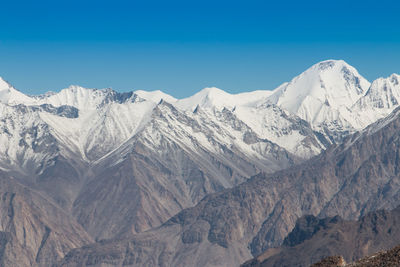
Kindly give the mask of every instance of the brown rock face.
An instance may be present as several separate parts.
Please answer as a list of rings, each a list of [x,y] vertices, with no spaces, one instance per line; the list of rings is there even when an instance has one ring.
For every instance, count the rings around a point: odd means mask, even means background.
[[[281,247],[269,249],[252,260],[242,265],[245,266],[303,266],[305,267],[330,255],[341,255],[347,262],[351,262],[381,250],[390,248],[396,245],[400,239],[400,206],[391,211],[381,210],[369,213],[357,221],[347,221],[337,217],[321,219],[309,215],[301,217],[296,223],[296,225],[292,232],[286,237]]]

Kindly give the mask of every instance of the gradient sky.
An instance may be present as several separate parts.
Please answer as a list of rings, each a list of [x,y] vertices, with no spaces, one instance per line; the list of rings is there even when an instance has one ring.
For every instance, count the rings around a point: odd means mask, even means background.
[[[231,93],[261,89],[273,89],[282,83],[289,80],[317,62],[327,59],[343,59],[358,69],[360,73],[370,80],[400,72],[400,2],[387,0],[373,1],[233,1],[150,1],[73,1],[22,1],[1,1],[0,30],[0,75],[24,93],[37,94],[51,90],[57,91],[72,84],[93,88],[111,87],[118,91],[159,89],[176,97],[186,97],[205,87],[215,86]]]

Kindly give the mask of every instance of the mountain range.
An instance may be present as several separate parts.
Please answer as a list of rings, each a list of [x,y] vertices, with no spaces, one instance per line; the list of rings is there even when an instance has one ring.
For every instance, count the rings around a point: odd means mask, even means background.
[[[395,74],[369,82],[343,60],[329,60],[318,63],[290,81],[273,90],[257,91],[233,95],[216,88],[207,88],[188,98],[177,99],[160,91],[139,91],[120,93],[110,89],[88,89],[77,86],[37,96],[25,95],[0,78],[0,138],[1,210],[0,261],[7,266],[20,266],[15,251],[21,251],[23,266],[48,266],[52,264],[67,266],[97,265],[176,266],[236,266],[269,248],[280,245],[299,217],[309,213],[321,217],[339,215],[346,219],[356,219],[377,208],[393,208],[398,205],[397,128],[399,124],[400,76]]]

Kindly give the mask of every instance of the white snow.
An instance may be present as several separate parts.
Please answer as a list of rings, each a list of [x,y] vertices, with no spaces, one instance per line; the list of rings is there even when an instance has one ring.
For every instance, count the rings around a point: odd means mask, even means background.
[[[230,94],[218,88],[213,87],[209,88],[205,88],[199,92],[190,97],[179,100],[174,105],[183,110],[193,111],[198,106],[204,109],[212,109],[221,110],[224,108],[232,109],[237,106],[244,106],[253,104],[266,99],[271,95],[272,91],[264,90],[259,90],[255,91],[236,94]]]
[[[314,65],[288,83],[286,83],[275,89],[268,101],[277,105],[297,115],[316,126],[324,124],[324,123],[337,120],[342,121],[347,121],[351,120],[341,111],[351,107],[368,90],[370,83],[358,73],[356,69],[341,60],[327,60]],[[357,129],[363,128],[359,125],[349,125]]]
[[[178,100],[177,99],[167,94],[166,94],[159,90],[154,91],[150,91],[138,90],[134,92],[137,95],[142,98],[153,102],[158,103],[162,100],[163,100],[169,103],[174,103]]]

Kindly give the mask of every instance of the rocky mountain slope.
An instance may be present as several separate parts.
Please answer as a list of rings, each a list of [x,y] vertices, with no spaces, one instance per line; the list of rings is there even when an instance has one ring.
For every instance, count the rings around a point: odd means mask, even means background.
[[[77,223],[73,217],[40,193],[20,183],[13,177],[1,172],[0,179],[0,266],[49,266],[56,261],[64,256],[67,252],[73,248],[82,246],[93,241],[81,225]]]
[[[397,245],[400,237],[399,220],[400,222],[400,207],[391,211],[381,210],[372,212],[364,216],[357,221],[349,221],[341,219],[339,216],[328,218],[320,219],[311,215],[304,216],[299,219],[291,233],[287,236],[283,242],[283,246],[269,249],[254,259],[242,265],[243,267],[258,266],[308,266],[330,255],[341,255],[345,262],[354,262],[362,258],[380,251],[389,249]]]

